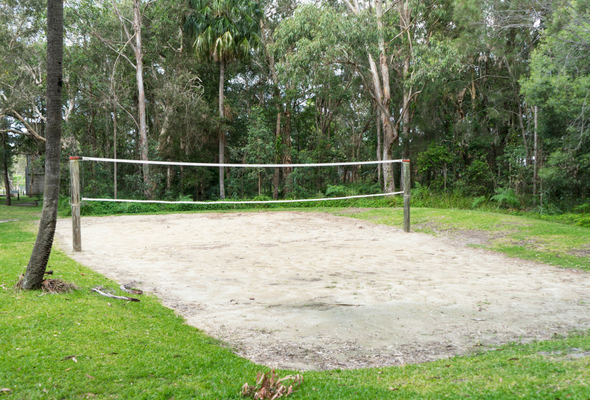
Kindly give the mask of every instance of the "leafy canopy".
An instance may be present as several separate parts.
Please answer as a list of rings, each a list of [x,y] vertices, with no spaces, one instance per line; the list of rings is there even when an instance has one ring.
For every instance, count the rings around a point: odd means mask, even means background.
[[[260,41],[259,32],[259,23],[263,16],[263,12],[258,2],[247,0],[189,0],[189,7],[191,11],[185,20],[184,28],[187,33],[194,38],[194,47],[198,58],[207,61],[213,60],[218,62],[222,61],[226,62],[246,57],[259,46]]]

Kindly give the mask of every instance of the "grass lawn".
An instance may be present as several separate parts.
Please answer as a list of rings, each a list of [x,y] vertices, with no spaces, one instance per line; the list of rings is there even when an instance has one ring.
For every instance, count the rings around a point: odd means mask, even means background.
[[[57,295],[17,291],[12,288],[28,260],[36,236],[30,221],[38,219],[40,208],[0,207],[0,220],[15,219],[20,221],[0,223],[0,399],[112,399],[240,399],[240,387],[246,382],[253,384],[257,371],[267,370],[235,355],[216,340],[189,326],[153,296],[143,295],[139,303],[121,301],[100,296],[90,290],[94,285],[117,288],[115,283],[71,260],[62,252],[53,250],[48,267],[56,272],[52,277],[75,283],[80,289],[68,294]],[[289,399],[427,399],[454,398],[502,399],[513,398],[542,399],[590,399],[590,335],[581,332],[564,338],[526,345],[513,343],[492,351],[419,365],[344,371],[305,372],[303,385]],[[487,247],[518,256],[589,269],[588,260],[573,254],[571,259],[562,255],[590,244],[588,229],[499,214],[449,210],[413,209],[413,226],[425,231],[482,231],[493,235]],[[382,223],[401,225],[401,209],[375,209],[347,215]],[[536,240],[537,253],[528,253],[528,240]],[[333,213],[342,214],[350,210],[329,209]],[[279,371],[281,376],[291,371]]]

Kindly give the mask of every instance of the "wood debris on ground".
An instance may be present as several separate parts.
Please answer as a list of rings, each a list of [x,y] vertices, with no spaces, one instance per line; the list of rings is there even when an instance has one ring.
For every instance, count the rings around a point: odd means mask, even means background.
[[[139,302],[140,300],[136,298],[125,296],[119,296],[106,292],[110,289],[106,288],[100,287],[95,287],[91,289],[91,290],[103,296],[116,299],[131,301],[135,302]]]

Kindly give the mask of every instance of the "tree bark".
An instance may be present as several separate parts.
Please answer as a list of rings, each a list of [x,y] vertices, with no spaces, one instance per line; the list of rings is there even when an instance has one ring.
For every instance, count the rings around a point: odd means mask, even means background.
[[[374,96],[380,109],[383,129],[383,160],[392,160],[392,145],[397,139],[399,134],[397,129],[393,124],[391,118],[390,109],[391,97],[389,75],[389,69],[384,41],[383,24],[382,20],[383,16],[383,0],[376,0],[375,5],[378,33],[378,43],[380,54],[379,59],[381,78],[375,62],[369,53],[369,60],[374,89]],[[393,164],[389,163],[383,165],[384,188],[386,192],[391,192],[395,191],[395,181],[393,171]]]
[[[117,157],[117,112],[116,107],[113,107],[113,140],[114,138],[113,145],[113,156],[116,161]],[[115,161],[114,164],[114,199],[117,199],[117,185],[118,187],[117,180],[117,162]]]
[[[275,166],[273,177],[273,199],[277,200],[278,198],[279,190],[280,168]],[[278,139],[280,138],[281,132],[281,114],[279,105],[277,103],[276,107],[277,111],[277,116],[275,136],[275,143],[278,143]],[[275,162],[278,163],[280,155],[277,150],[275,153]]]
[[[223,58],[220,61],[220,70],[219,93],[219,102],[220,126],[218,135],[219,149],[219,163],[222,164],[224,163],[224,147],[225,135],[223,130],[224,118],[224,86],[225,64]],[[224,167],[220,165],[219,170],[219,177],[220,195],[220,199],[225,199],[224,174]]]
[[[536,206],[537,187],[538,173],[538,160],[539,156],[538,147],[538,136],[537,113],[538,109],[535,105],[533,109],[534,115],[534,160],[533,183],[533,205]]]
[[[136,60],[136,77],[138,92],[139,133],[139,141],[140,159],[143,161],[148,161],[148,145],[146,119],[146,103],[143,76],[143,55],[141,34],[142,18],[140,11],[140,0],[133,0],[133,27],[135,39],[135,45],[133,48]],[[152,199],[152,185],[150,177],[150,169],[149,164],[143,164],[142,166],[145,189],[145,194],[148,199]]]
[[[36,240],[25,274],[22,285],[24,290],[37,289],[41,287],[48,260],[51,252],[55,231],[59,196],[61,140],[62,126],[62,81],[63,59],[63,0],[48,0],[47,13],[47,118],[46,141],[45,178],[43,209]]]
[[[376,156],[378,161],[382,161],[382,147],[381,122],[380,117],[381,113],[378,107],[376,110],[376,125],[377,139],[377,143]],[[382,164],[377,164],[378,177],[378,181],[380,186],[382,185]]]
[[[8,169],[8,162],[9,156],[6,137],[8,133],[2,133],[3,141],[3,147],[4,151],[3,164],[3,172],[5,185],[6,195],[6,205],[11,207],[10,184]]]
[[[286,105],[287,108],[285,114],[285,122],[282,134],[282,164],[292,164],[291,149],[291,110],[290,105]],[[293,170],[293,167],[284,167],[283,170],[283,176],[285,187],[284,189],[285,195],[292,193],[294,188],[291,175]]]

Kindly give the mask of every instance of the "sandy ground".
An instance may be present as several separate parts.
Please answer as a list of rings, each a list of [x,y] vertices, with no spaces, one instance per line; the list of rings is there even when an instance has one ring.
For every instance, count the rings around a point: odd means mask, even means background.
[[[405,234],[399,229],[326,214],[290,212],[259,212],[255,213],[160,215],[82,218],[82,253],[71,253],[71,221],[59,220],[58,239],[62,247],[79,262],[121,283],[140,282],[139,287],[158,296],[192,325],[227,343],[239,355],[272,367],[299,369],[353,368],[423,362],[484,349],[512,341],[531,341],[590,327],[590,274],[515,259],[418,233]]]

